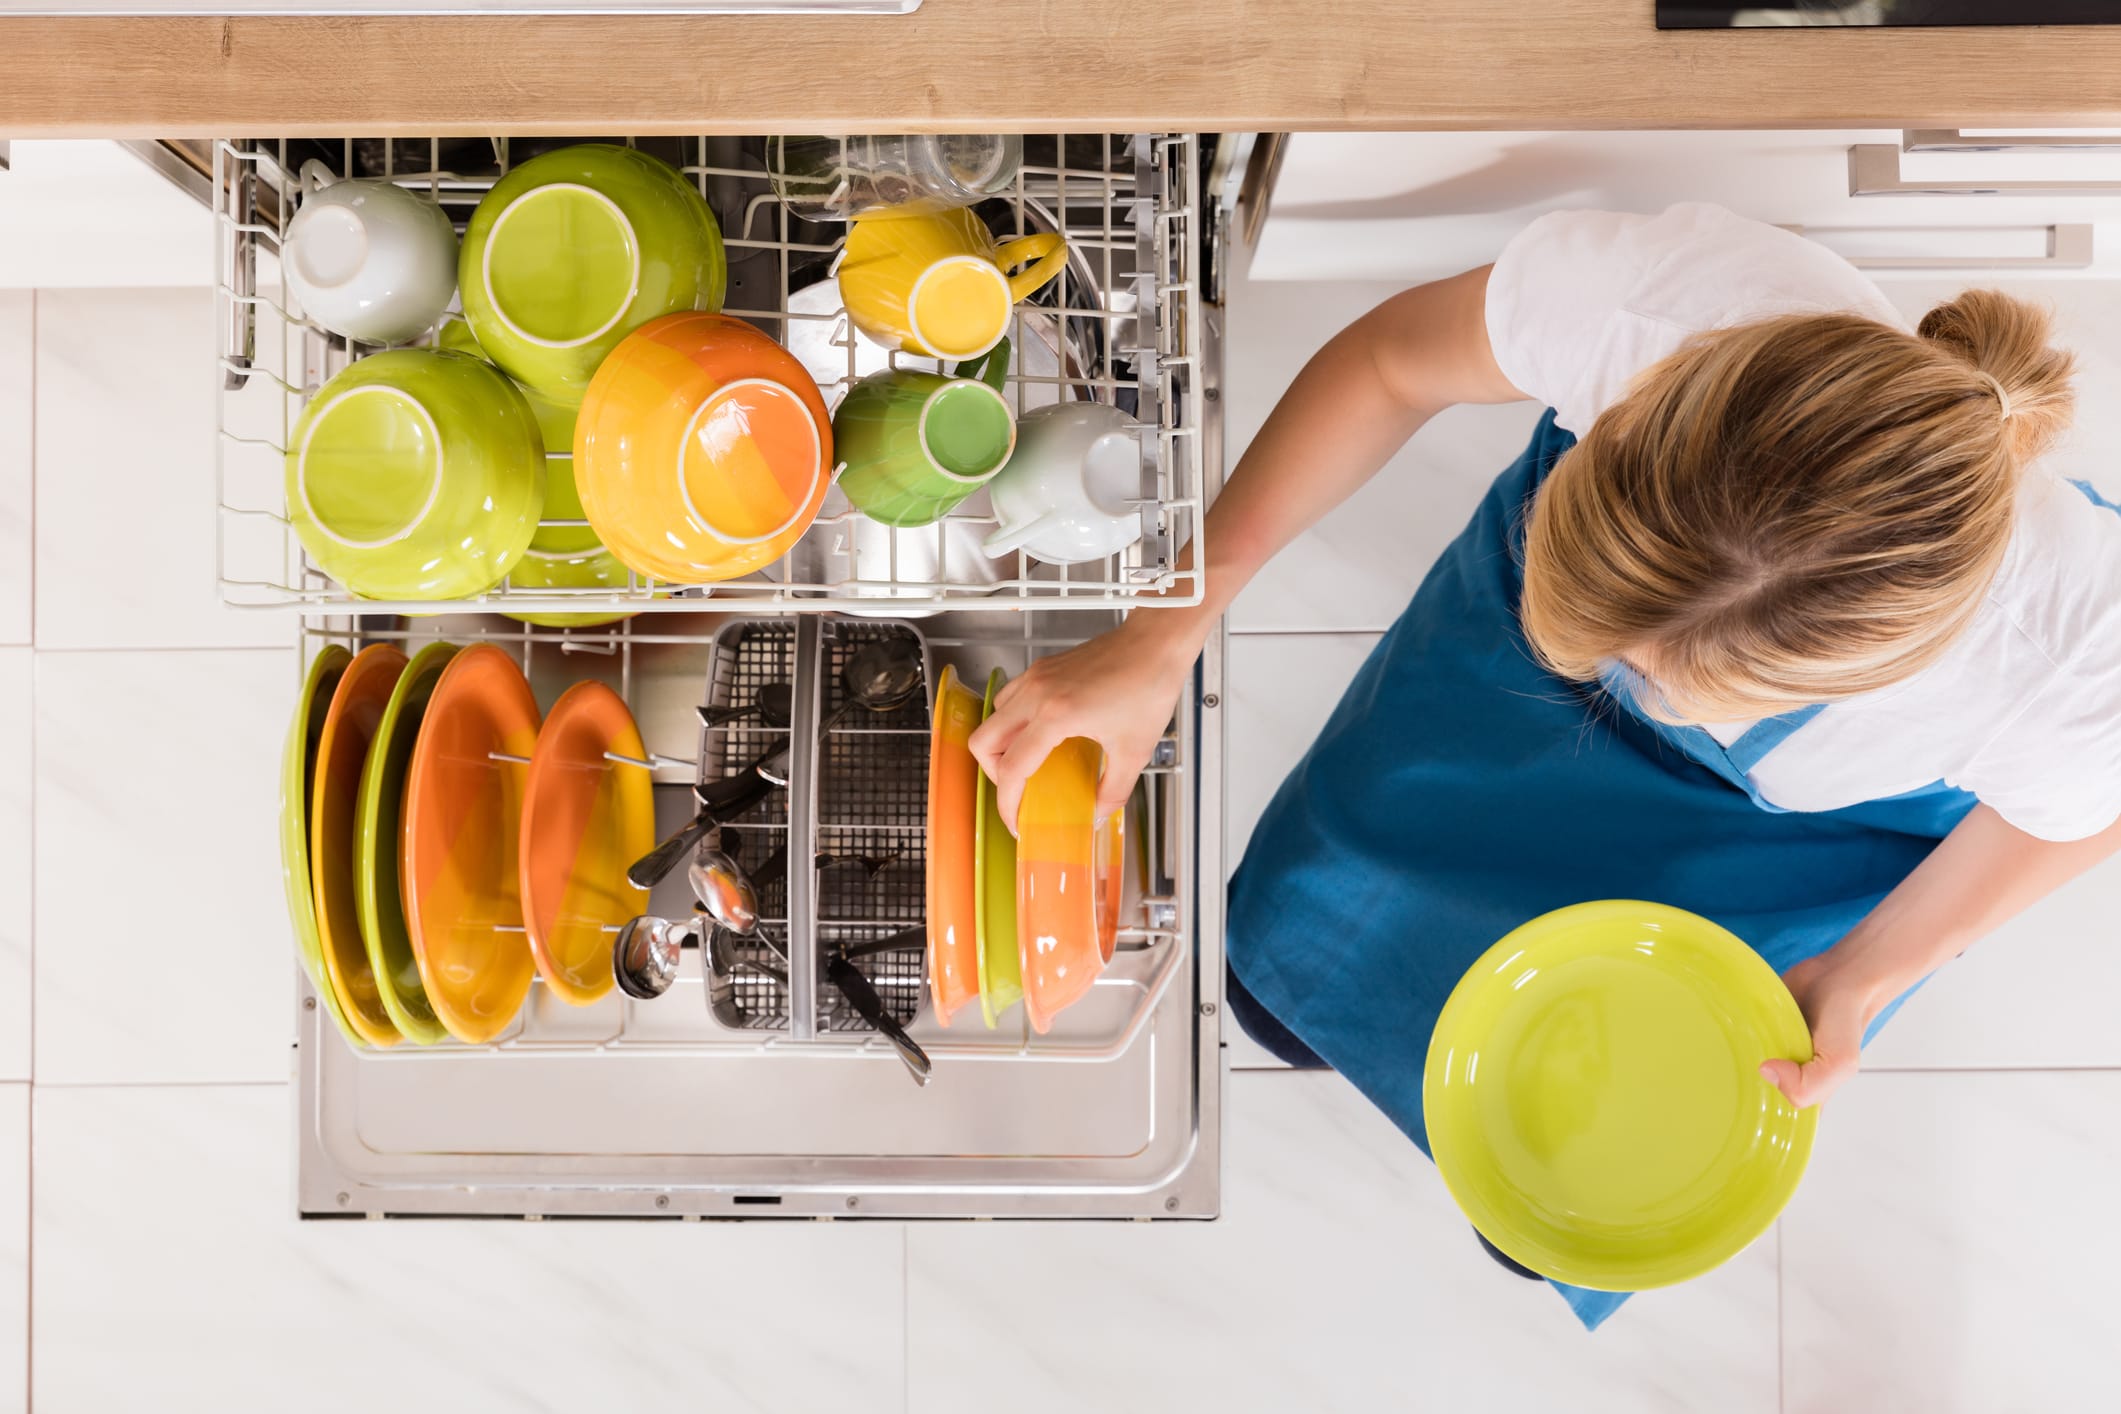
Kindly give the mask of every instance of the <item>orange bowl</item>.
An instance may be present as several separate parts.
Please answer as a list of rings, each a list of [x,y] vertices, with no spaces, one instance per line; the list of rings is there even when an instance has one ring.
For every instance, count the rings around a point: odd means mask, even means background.
[[[575,433],[574,470],[584,514],[606,547],[628,568],[654,579],[681,584],[730,579],[761,569],[786,553],[806,531],[823,505],[834,463],[829,413],[817,386],[802,364],[765,334],[736,318],[704,313],[680,313],[652,321],[624,339],[597,370],[581,407]]]
[[[1072,738],[1059,745],[1026,783],[1018,814],[1017,863],[1019,953],[1026,1012],[1037,1033],[1048,1033],[1057,1014],[1086,995],[1113,955],[1123,886],[1123,810],[1098,819],[1096,801],[1104,752],[1092,739]]]

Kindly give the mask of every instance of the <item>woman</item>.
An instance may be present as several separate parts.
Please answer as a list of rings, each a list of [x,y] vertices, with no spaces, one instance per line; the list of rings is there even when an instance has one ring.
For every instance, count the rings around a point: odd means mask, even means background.
[[[1797,236],[1697,204],[1653,216],[1560,212],[1529,225],[1491,266],[1399,294],[1334,338],[1305,368],[1243,457],[1207,521],[1205,603],[1137,612],[1110,634],[1039,664],[1008,688],[973,744],[1011,819],[1024,778],[1062,738],[1092,736],[1107,748],[1104,805],[1125,800],[1214,622],[1264,562],[1367,479],[1428,419],[1449,404],[1536,399],[1551,410],[1381,643],[1263,817],[1229,895],[1229,1005],[1289,1059],[1339,1068],[1420,1144],[1423,1053],[1444,997],[1487,944],[1536,913],[1593,897],[1645,897],[1720,920],[1784,972],[1814,1031],[1810,1064],[1764,1059],[1763,1073],[1800,1106],[1817,1105],[1856,1070],[1859,1045],[1909,989],[1972,942],[2121,843],[2121,515],[2033,464],[2070,419],[2072,360],[2049,346],[2043,313],[1990,291],[1965,294],[1909,329],[1881,293],[1841,259]],[[1564,1290],[1589,1325],[1624,1298]]]

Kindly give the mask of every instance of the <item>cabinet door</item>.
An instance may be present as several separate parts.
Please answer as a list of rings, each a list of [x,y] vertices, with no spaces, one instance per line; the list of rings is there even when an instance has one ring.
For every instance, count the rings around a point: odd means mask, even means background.
[[[1759,220],[1797,228],[1865,264],[1931,263],[1933,270],[1979,270],[2000,257],[2024,261],[2048,250],[2057,226],[2091,225],[2094,273],[2121,274],[2121,150],[2078,148],[1898,152],[1895,171],[1916,185],[2041,183],[2050,189],[1988,193],[1852,195],[1851,151],[1858,148],[1902,148],[1902,130],[1329,134],[1298,134],[1291,139],[1274,206],[1250,272],[1253,279],[1369,279],[1415,282],[1485,263],[1524,224],[1547,211],[1576,207],[1653,211],[1680,201],[1712,201]],[[2013,278],[2046,278],[2048,271],[2012,269]],[[2063,195],[2051,188],[2065,184],[2086,188]]]

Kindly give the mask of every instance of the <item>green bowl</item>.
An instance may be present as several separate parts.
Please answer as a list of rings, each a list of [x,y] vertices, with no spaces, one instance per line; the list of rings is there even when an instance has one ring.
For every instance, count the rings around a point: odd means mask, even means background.
[[[326,384],[303,412],[285,460],[286,499],[296,531],[313,560],[327,573],[364,598],[420,600],[463,598],[481,593],[503,580],[523,557],[537,529],[546,489],[543,445],[535,417],[522,394],[493,367],[464,353],[430,349],[387,351],[359,361]]]
[[[515,590],[627,590],[632,583],[628,570],[605,548],[595,532],[586,526],[542,526],[509,578]],[[582,520],[586,518],[574,480],[572,451],[578,410],[527,388],[522,390],[538,423],[546,449],[547,488],[543,514],[545,520]],[[562,628],[602,626],[633,616],[629,613],[587,612],[538,614],[510,613],[505,616],[537,626]],[[483,357],[483,350],[463,320],[451,320],[440,330],[439,346]]]
[[[476,340],[495,363],[519,381],[561,402],[578,405],[598,365],[627,334],[655,318],[682,311],[720,311],[727,283],[727,263],[717,222],[698,190],[678,171],[648,154],[612,145],[587,143],[535,157],[502,178],[476,207],[462,245],[459,278],[464,311]]]

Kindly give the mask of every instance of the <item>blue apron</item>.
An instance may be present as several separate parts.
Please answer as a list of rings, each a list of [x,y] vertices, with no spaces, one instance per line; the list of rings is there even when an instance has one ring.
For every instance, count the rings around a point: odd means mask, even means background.
[[[1443,1002],[1472,962],[1499,937],[1535,915],[1579,901],[1630,896],[1669,903],[1712,918],[1748,942],[1779,972],[1833,945],[1899,883],[1976,803],[1971,795],[1944,784],[1827,813],[1787,813],[1758,798],[1747,774],[1817,715],[1811,708],[1757,724],[1727,748],[1703,729],[1657,723],[1638,710],[1624,684],[1577,685],[1542,671],[1518,625],[1523,512],[1556,459],[1575,442],[1547,413],[1522,457],[1500,477],[1355,678],[1319,738],[1270,803],[1229,886],[1227,953],[1235,976],[1278,1021],[1359,1088],[1426,1152],[1421,1093],[1426,1048]],[[1585,1326],[1595,1329],[1627,1296],[1555,1283]]]

